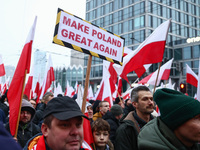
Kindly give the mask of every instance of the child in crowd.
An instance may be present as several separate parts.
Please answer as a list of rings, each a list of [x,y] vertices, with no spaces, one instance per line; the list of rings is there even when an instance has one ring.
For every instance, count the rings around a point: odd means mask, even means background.
[[[114,150],[114,146],[113,145],[109,139],[110,131],[110,124],[109,126],[108,122],[101,118],[98,118],[97,120],[93,122],[91,128],[92,128],[92,132],[94,140],[94,145],[91,145],[94,150]]]

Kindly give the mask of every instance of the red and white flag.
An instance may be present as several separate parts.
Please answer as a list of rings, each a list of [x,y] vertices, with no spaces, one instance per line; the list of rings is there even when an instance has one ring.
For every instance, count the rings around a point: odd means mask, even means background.
[[[8,91],[7,96],[9,104],[10,112],[9,111],[10,116],[9,118],[10,132],[13,137],[17,132],[18,116],[21,110],[21,100],[24,88],[25,77],[26,75],[26,69],[28,74],[30,70],[31,57],[32,47],[35,31],[37,17],[35,17],[35,20],[33,25],[30,31],[25,44],[22,51],[21,55],[16,68],[13,78]]]
[[[33,67],[32,65],[32,69],[30,74],[29,75],[28,80],[25,86],[24,93],[28,98],[30,100],[32,97],[33,99]]]
[[[110,80],[110,76],[109,69],[108,71],[107,65],[103,65],[103,77],[101,81],[100,86],[96,93],[95,98],[97,100],[105,101],[103,100],[105,100],[109,102],[110,106],[110,108],[113,104],[112,94],[116,91],[114,90],[112,93],[111,88],[112,85],[113,87],[113,81]],[[115,83],[114,85],[114,89],[115,89]],[[107,62],[103,61],[105,62],[104,64]]]
[[[156,86],[158,86],[159,85],[161,80],[168,80],[170,75],[171,66],[172,64],[173,58],[167,62],[162,66],[161,65],[160,71],[159,73],[157,82]],[[148,84],[155,85],[156,80],[158,72],[158,68],[156,71],[146,77],[140,81],[139,80],[138,84],[142,84],[146,83]]]
[[[52,82],[56,80],[55,79],[53,65],[51,57],[51,55],[49,55],[48,63],[47,67],[46,76],[44,79],[42,86],[42,93],[40,94],[40,98],[41,100],[43,96],[51,86]]]
[[[198,79],[197,92],[197,100],[200,101],[200,57],[199,60],[199,66]]]
[[[94,99],[94,96],[91,85],[90,85],[88,90],[87,99],[88,100]]]
[[[122,78],[120,77],[118,77],[118,84],[117,91],[116,95],[117,93],[116,97],[121,97],[122,91]]]
[[[78,85],[79,87],[77,80],[74,87],[76,94],[78,93]]]
[[[61,94],[63,95],[62,87],[61,86],[59,82],[58,81],[57,88],[55,82],[54,84],[54,96],[58,96],[56,95]]]
[[[153,33],[143,42],[140,44],[136,50],[130,53],[124,57],[123,64],[122,66],[115,64],[114,63],[114,67],[116,71],[121,77],[127,81],[128,81],[127,74],[142,67],[143,65],[147,64],[151,64],[161,62],[163,58],[163,54],[165,49],[165,45],[169,27],[170,25],[171,20],[167,20],[155,29]]]
[[[4,65],[1,54],[0,57],[0,77],[5,75],[5,69]]]
[[[197,87],[198,81],[198,77],[186,63],[186,82],[196,87]]]
[[[146,71],[151,65],[152,64],[146,64],[142,66],[137,69],[134,70],[134,71],[137,75],[139,79]],[[124,56],[128,55],[130,52],[134,52],[132,50],[126,47],[124,49]],[[127,81],[128,81],[128,80],[127,79]]]
[[[70,86],[68,80],[67,82],[67,86],[65,92],[65,96],[73,97],[75,94],[75,92],[72,86]]]

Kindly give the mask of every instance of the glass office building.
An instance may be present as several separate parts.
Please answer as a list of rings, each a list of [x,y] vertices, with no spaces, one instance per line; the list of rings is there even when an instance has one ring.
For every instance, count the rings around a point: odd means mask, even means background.
[[[165,52],[163,58],[163,63],[172,58],[174,58],[170,77],[174,83],[175,81],[177,88],[181,82],[185,82],[185,64],[187,64],[192,68],[195,73],[197,73],[199,64],[198,63],[200,52],[200,0],[86,0],[86,20],[109,31],[119,35],[125,38],[125,46],[133,50],[151,34],[153,30],[157,27],[163,22],[169,19],[172,19],[166,43],[166,47]],[[90,83],[95,90],[97,85],[100,83],[102,75],[102,60],[98,58],[94,57],[93,58],[90,76]],[[129,81],[132,83],[138,78],[134,72],[128,75]],[[88,55],[85,55],[84,64],[84,78],[85,80],[87,65],[87,61]],[[154,71],[158,68],[158,64],[154,64],[145,75],[146,75]],[[196,89],[189,85],[188,88],[190,93],[194,93]],[[129,85],[126,86],[126,82],[124,82],[124,91]],[[190,40],[190,43],[186,42]]]

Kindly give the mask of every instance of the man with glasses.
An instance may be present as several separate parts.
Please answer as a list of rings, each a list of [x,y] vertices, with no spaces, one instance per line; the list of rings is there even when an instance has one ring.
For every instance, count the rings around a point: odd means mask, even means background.
[[[17,140],[16,138],[17,142],[22,146],[20,147],[24,147],[27,141],[32,137],[38,133],[40,133],[41,132],[39,127],[36,125],[31,121],[35,113],[35,109],[33,107],[30,102],[24,99],[23,98],[22,103],[21,112],[20,117],[18,130],[17,135]],[[10,129],[9,124],[10,123],[6,124],[6,128],[10,133]]]

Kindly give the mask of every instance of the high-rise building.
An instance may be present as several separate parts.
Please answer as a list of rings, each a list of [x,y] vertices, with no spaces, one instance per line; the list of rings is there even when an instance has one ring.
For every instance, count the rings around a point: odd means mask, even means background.
[[[46,52],[44,51],[42,51],[38,49],[34,52],[34,71],[33,69],[34,74],[33,85],[36,85],[36,83],[38,80],[42,83],[44,78],[46,74],[45,75],[47,61],[46,54]]]
[[[172,19],[166,43],[166,46],[163,58],[163,62],[172,58],[174,59],[170,76],[171,80],[176,83],[176,87],[178,87],[180,82],[184,82],[186,77],[185,76],[185,66],[186,62],[197,74],[198,70],[198,64],[200,53],[200,0],[86,0],[86,20],[109,31],[119,35],[125,38],[125,46],[133,50],[151,34],[155,28],[159,26],[163,22],[169,19]],[[102,60],[98,58],[93,57],[90,76],[90,82],[93,83],[93,87],[99,84],[101,80],[102,74]],[[134,72],[128,75],[128,78],[131,83],[135,81],[138,78]],[[84,65],[84,80],[86,75],[87,63],[88,55],[85,54]],[[196,91],[196,89],[188,84],[188,89],[189,93],[194,94]],[[158,64],[152,65],[147,74],[154,71],[158,68]],[[125,81],[123,85],[127,85]],[[129,86],[124,86],[125,88]]]

